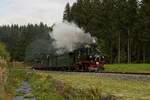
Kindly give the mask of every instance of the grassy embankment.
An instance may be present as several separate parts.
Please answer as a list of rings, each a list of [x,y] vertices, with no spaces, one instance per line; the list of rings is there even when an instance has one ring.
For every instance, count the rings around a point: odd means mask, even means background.
[[[51,76],[48,75],[44,76],[46,75],[42,75],[34,73],[30,73],[29,77],[31,77],[27,79],[29,79],[29,82],[31,86],[33,95],[35,96],[36,100],[64,100],[63,96],[60,95],[56,89],[56,87],[54,85],[54,81]]]
[[[149,100],[150,98],[150,83],[145,82],[141,82],[134,80],[127,80],[119,79],[108,77],[102,77],[98,76],[94,73],[75,73],[55,72],[46,72],[48,73],[42,72],[31,72],[30,70],[28,74],[25,70],[21,70],[11,69],[9,73],[8,81],[6,87],[5,87],[8,92],[9,90],[11,94],[16,95],[15,92],[16,88],[20,86],[21,81],[28,79],[30,84],[32,88],[33,95],[35,96],[36,100],[102,100],[130,100]]]
[[[137,73],[135,72],[140,73],[150,73],[150,64],[107,64],[109,65],[105,65],[105,69],[106,67],[105,71],[110,72],[132,72]]]
[[[2,77],[3,79],[2,72],[2,68],[0,66],[0,100],[4,97],[4,92],[5,94],[4,87],[4,83]]]
[[[72,99],[75,100],[96,100],[96,97],[98,97],[97,100],[99,100],[99,95],[101,99],[102,98],[105,98],[107,100],[146,100],[150,100],[150,83],[136,81],[134,80],[126,80],[111,78],[111,75],[110,78],[99,77],[94,74],[90,73],[69,73],[51,72],[49,73],[42,73],[40,74],[44,76],[48,75],[52,76],[54,79],[58,80],[63,83],[64,83],[63,90],[64,95],[69,96],[75,98],[76,96],[79,97],[84,97],[85,99],[82,98],[78,99]],[[69,100],[71,100],[70,98]],[[112,99],[113,98],[115,99]]]
[[[16,90],[20,88],[22,84],[22,83],[24,80],[28,80],[30,85],[31,85],[32,89],[32,92],[33,94],[30,94],[24,98],[29,98],[34,94],[34,95],[36,99],[37,100],[63,100],[63,97],[58,93],[54,87],[54,85],[51,77],[47,76],[49,77],[43,78],[43,76],[37,74],[32,72],[28,69],[24,69],[19,67],[16,68],[11,66],[14,66],[11,64],[10,63],[8,68],[7,66],[8,71],[7,80],[5,84],[4,83],[4,88],[6,94],[8,94],[4,97],[8,96],[7,97],[9,96],[9,98],[5,98],[5,100],[12,100],[14,96],[24,96],[24,94],[22,93],[17,93]],[[3,98],[2,100],[4,100]]]
[[[12,100],[14,95],[16,95],[16,89],[21,86],[22,81],[26,79],[27,75],[26,76],[26,71],[24,70],[19,70],[14,68],[14,66],[17,66],[19,69],[19,67],[22,68],[18,62],[18,64],[14,64],[6,61],[5,60],[1,61],[3,60],[0,60],[0,100]]]
[[[3,100],[6,94],[5,89],[5,85],[7,77],[7,65],[6,61],[5,61],[1,59],[0,60],[0,100]]]
[[[101,88],[100,86],[96,88],[92,86],[92,85],[86,88],[84,85],[85,84],[84,81],[81,80],[81,84],[77,86],[73,86],[70,82],[63,81],[59,78],[55,77],[51,74],[37,73],[33,73],[32,78],[30,81],[32,89],[33,89],[33,93],[35,96],[37,100],[101,100]]]
[[[12,100],[13,96],[16,95],[16,89],[21,86],[21,82],[26,78],[26,72],[23,70],[17,70],[10,68],[8,70],[8,74],[6,83],[4,85],[6,96],[7,97],[9,97],[4,99],[8,100]]]
[[[149,100],[150,98],[150,84],[145,82],[141,82],[134,80],[127,80],[111,78],[105,77],[99,77],[94,74],[96,73],[89,73],[91,74],[85,73],[67,73],[61,72],[63,73],[58,72],[54,72],[42,73],[36,72],[38,73],[31,73],[33,74],[28,76],[30,76],[30,80],[31,86],[33,90],[33,93],[37,100],[43,100],[43,99],[47,100],[51,99],[56,100],[97,100],[101,99],[106,100],[104,99],[112,100],[110,99],[125,100]],[[117,65],[106,65],[109,70],[112,71],[112,70],[116,71],[114,68],[115,66],[118,72],[122,71],[127,72],[131,71],[136,72],[140,71],[141,72],[147,71],[146,67],[150,66],[147,64],[146,66],[142,64],[138,65],[139,64],[132,64],[128,65],[122,64],[119,65],[115,64]],[[118,67],[122,67],[119,70]],[[139,69],[136,68],[138,67]]]

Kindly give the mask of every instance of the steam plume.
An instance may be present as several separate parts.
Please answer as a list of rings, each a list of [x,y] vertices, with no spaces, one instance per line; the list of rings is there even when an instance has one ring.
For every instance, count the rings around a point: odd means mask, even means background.
[[[57,53],[60,54],[66,52],[70,52],[78,48],[82,45],[88,44],[95,43],[95,38],[90,35],[90,33],[85,33],[85,31],[77,26],[76,24],[67,22],[63,22],[63,23],[56,24],[53,28],[53,32],[49,34],[51,35],[50,36],[56,41],[52,43],[54,44],[53,45],[56,49],[57,47]]]

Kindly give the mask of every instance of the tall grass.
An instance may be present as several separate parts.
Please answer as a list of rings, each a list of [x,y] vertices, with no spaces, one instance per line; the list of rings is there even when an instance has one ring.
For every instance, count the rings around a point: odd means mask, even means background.
[[[34,94],[37,100],[101,100],[102,96],[101,98],[101,89],[97,87],[98,88],[96,88],[92,86],[87,88],[75,87],[73,85],[66,83],[64,83],[66,82],[59,79],[54,78],[50,75],[46,74],[32,73],[30,80],[31,86],[33,90],[33,94]]]
[[[9,69],[7,81],[5,85],[5,90],[10,93],[13,94],[15,94],[16,88],[20,86],[22,81],[26,78],[26,72],[23,70],[21,70]]]
[[[58,83],[64,83],[63,88],[66,86],[66,90],[65,91],[72,93],[72,94],[77,93],[78,97],[82,97],[82,93],[83,95],[87,95],[83,93],[87,93],[88,95],[86,96],[87,100],[93,100],[88,96],[89,94],[92,98],[92,94],[94,94],[94,97],[102,96],[100,100],[138,100],[150,100],[150,81],[141,81],[129,79],[123,79],[111,77],[111,75],[106,77],[102,76],[99,75],[101,74],[89,73],[70,73],[54,72],[50,72],[48,73],[41,73],[50,75],[55,79],[60,81],[62,81]],[[64,89],[60,88],[60,90],[64,90]],[[73,89],[73,93],[71,92]],[[80,100],[84,100],[83,98]],[[95,91],[96,93],[96,95],[95,96]],[[72,95],[71,95],[72,97],[74,96]],[[94,99],[96,100],[98,98]],[[74,99],[77,100],[79,99]],[[143,99],[144,98],[146,99]]]
[[[0,100],[3,100],[5,96],[5,88],[4,88],[7,78],[7,63],[4,59],[0,59]]]
[[[19,70],[13,67],[12,63],[8,62],[7,65],[6,69],[7,67],[7,79],[4,85],[4,89],[6,93],[6,96],[9,96],[9,99],[7,100],[12,100],[13,97],[16,93],[16,89],[21,85],[22,81],[26,79],[27,75],[27,72],[24,70]]]
[[[29,77],[30,75],[29,81],[31,85],[33,93],[36,98],[36,100],[64,100],[64,99],[56,90],[54,86],[53,81],[51,77],[46,75],[47,76],[41,75],[39,75],[34,73],[30,73]]]

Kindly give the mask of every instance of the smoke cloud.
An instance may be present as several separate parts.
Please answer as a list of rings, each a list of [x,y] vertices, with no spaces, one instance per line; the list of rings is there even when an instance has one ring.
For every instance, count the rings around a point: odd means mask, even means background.
[[[42,39],[38,39],[34,41],[26,48],[26,54],[25,52],[26,57],[25,55],[25,60],[28,61],[36,59],[42,58],[42,56],[45,56],[51,54],[55,54],[55,52],[53,46],[54,45],[52,45],[50,40]]]
[[[77,26],[75,23],[63,22],[64,23],[55,24],[53,28],[53,32],[51,34],[50,32],[50,36],[55,40],[53,43],[53,45],[56,49],[57,47],[57,54],[61,54],[65,52],[70,52],[78,48],[83,45],[87,44],[91,44],[96,42],[94,37],[92,37],[90,33],[85,33],[85,31]]]

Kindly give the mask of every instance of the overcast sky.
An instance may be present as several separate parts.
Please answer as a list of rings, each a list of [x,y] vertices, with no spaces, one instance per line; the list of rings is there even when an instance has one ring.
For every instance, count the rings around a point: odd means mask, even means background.
[[[43,22],[49,25],[52,25],[53,23],[60,22],[62,21],[63,13],[66,3],[69,2],[71,4],[77,0],[0,0],[0,25],[5,24],[21,24],[19,25],[27,24],[28,22],[32,23],[36,23]]]

